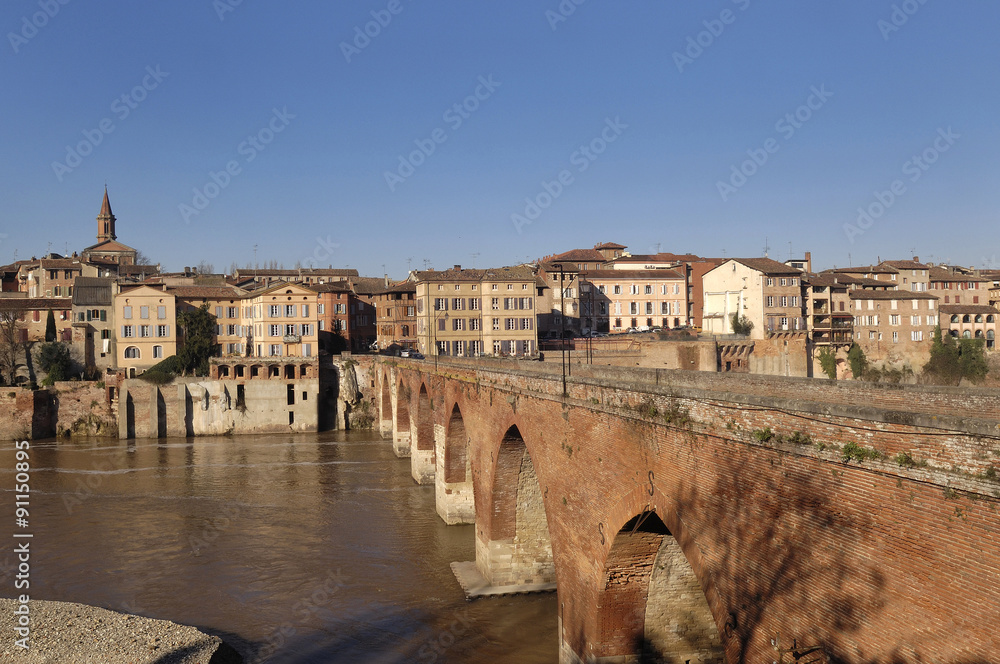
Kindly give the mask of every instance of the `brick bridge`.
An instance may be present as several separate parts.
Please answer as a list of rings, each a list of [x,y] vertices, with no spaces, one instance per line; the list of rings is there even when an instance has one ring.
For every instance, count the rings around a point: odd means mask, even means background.
[[[373,368],[383,434],[391,434],[397,455],[410,457],[415,481],[436,486],[436,510],[448,524],[475,523],[476,568],[494,587],[557,582],[560,662],[771,662],[780,659],[771,644],[822,647],[825,653],[783,662],[983,664],[1000,661],[1000,435],[1000,391],[888,386],[754,376],[575,366],[564,391],[559,365],[416,360],[378,359]]]

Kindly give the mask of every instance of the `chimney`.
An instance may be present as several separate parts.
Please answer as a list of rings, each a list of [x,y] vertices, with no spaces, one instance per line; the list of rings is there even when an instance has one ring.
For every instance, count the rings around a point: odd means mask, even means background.
[[[913,259],[914,262],[920,262],[919,257],[920,256],[914,256]]]
[[[461,266],[462,265],[455,264],[453,269],[457,271],[462,269]]]

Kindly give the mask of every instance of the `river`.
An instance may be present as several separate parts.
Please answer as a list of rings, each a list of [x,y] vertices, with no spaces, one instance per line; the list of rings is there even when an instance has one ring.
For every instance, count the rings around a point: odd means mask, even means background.
[[[410,477],[409,460],[395,458],[389,441],[368,432],[125,441],[101,439],[31,442],[31,598],[76,602],[192,625],[224,638],[247,659],[283,664],[378,663],[414,662],[551,664],[557,660],[555,594],[546,594],[467,601],[448,564],[474,558],[474,526],[445,526],[434,511],[434,487],[416,485]],[[0,523],[14,527],[14,448],[7,440],[0,451]],[[0,596],[13,597],[13,544],[9,535],[0,537]]]

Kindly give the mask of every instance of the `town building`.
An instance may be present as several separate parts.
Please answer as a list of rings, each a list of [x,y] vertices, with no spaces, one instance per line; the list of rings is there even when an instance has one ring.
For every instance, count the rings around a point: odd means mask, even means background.
[[[934,330],[939,324],[937,298],[928,292],[901,290],[853,290],[849,293],[854,317],[854,339],[864,352],[868,361],[896,365],[909,364],[914,370],[919,369],[928,359]]]
[[[536,322],[536,279],[533,268],[522,266],[487,269],[463,269],[457,264],[452,270],[415,272],[418,347],[426,354],[457,356],[476,356],[482,354],[501,356],[517,356],[534,355],[538,352]]]
[[[97,218],[97,243],[86,248],[81,253],[82,261],[98,266],[103,265],[109,269],[113,266],[136,265],[139,251],[117,241],[116,226],[116,218],[112,211],[107,190],[105,189],[101,210]]]
[[[114,306],[115,282],[111,279],[88,277],[78,277],[75,282],[72,300],[72,337],[73,345],[86,370],[91,371],[103,371],[110,368],[116,368],[117,347],[115,329]]]
[[[176,299],[174,293],[168,291],[165,286],[136,286],[123,289],[114,296],[114,309],[116,364],[119,369],[123,369],[128,377],[134,377],[166,358],[176,354],[178,346],[178,331],[176,323]]]
[[[296,283],[278,283],[270,287],[248,294],[245,300],[251,337],[248,343],[252,348],[251,355],[257,357],[314,357],[319,352],[318,319],[317,309],[318,295],[312,288]]]
[[[802,277],[806,302],[806,321],[810,340],[815,348],[828,347],[848,347],[853,343],[854,335],[853,330],[854,314],[851,304],[850,294],[853,278],[845,275],[823,274],[807,274]]]
[[[713,334],[733,334],[732,315],[745,316],[753,325],[750,336],[755,339],[763,339],[774,332],[806,331],[805,306],[803,299],[802,271],[766,257],[729,259],[704,274],[703,282],[705,307],[703,331]]]
[[[315,284],[310,287],[318,293],[318,320],[321,348],[332,353],[348,350],[355,353],[367,352],[376,341],[377,337],[376,308],[376,294],[386,287],[383,279],[363,277],[349,277],[343,280],[327,283]]]
[[[387,352],[405,349],[414,349],[418,347],[417,330],[416,284],[411,281],[404,281],[383,290],[375,295],[377,318],[377,350]]]
[[[987,305],[990,301],[989,290],[992,284],[990,279],[965,272],[954,267],[938,266],[929,268],[929,292],[937,296],[942,305],[956,304],[977,305]]]
[[[171,286],[162,286],[176,298],[176,311],[178,315],[204,306],[215,319],[215,341],[217,353],[220,357],[244,356],[248,354],[248,341],[250,330],[249,316],[244,300],[246,293],[241,289],[229,286],[207,285],[193,285]]]
[[[581,306],[584,328],[601,332],[620,333],[628,331],[643,331],[658,327],[663,329],[678,327],[687,324],[687,284],[683,273],[672,269],[630,270],[611,269],[581,272]]]
[[[992,306],[980,304],[941,304],[939,307],[942,332],[948,334],[955,338],[970,339],[982,339],[985,343],[985,348],[991,352],[997,349],[996,342],[1000,312]]]
[[[68,297],[28,297],[20,293],[8,293],[0,297],[0,314],[9,314],[17,316],[20,322],[19,333],[21,342],[44,342],[49,312],[53,313],[56,326],[56,341],[72,341],[72,300]]]

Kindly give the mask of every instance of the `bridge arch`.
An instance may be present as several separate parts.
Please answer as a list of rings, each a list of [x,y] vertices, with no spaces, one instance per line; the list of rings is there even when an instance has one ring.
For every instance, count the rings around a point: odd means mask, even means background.
[[[393,427],[392,406],[391,392],[389,387],[390,379],[388,375],[384,371],[380,373],[380,381],[381,385],[379,405],[380,423],[380,432],[384,434],[392,434]]]
[[[680,544],[653,508],[635,515],[617,530],[605,561],[603,577],[597,595],[598,641],[591,646],[597,661],[634,662],[659,661],[687,661],[700,664],[724,664],[725,653],[716,622],[701,584]]]
[[[448,419],[442,439],[438,441],[436,453],[437,462],[436,475],[436,510],[443,520],[450,525],[475,522],[475,509],[470,450],[470,439],[459,404],[455,402]]]
[[[529,585],[555,583],[555,570],[544,500],[532,458],[518,427],[512,424],[506,431],[495,454],[490,494],[492,503],[485,512],[489,522],[477,527],[477,566],[481,574],[494,586]]]
[[[411,439],[410,394],[410,389],[403,380],[399,379],[396,384],[393,435],[394,451],[398,457],[410,457]]]
[[[428,484],[434,482],[435,474],[435,429],[432,398],[425,383],[421,382],[417,397],[417,416],[411,427],[415,438],[415,443],[411,450],[411,473],[414,480],[419,484]]]

